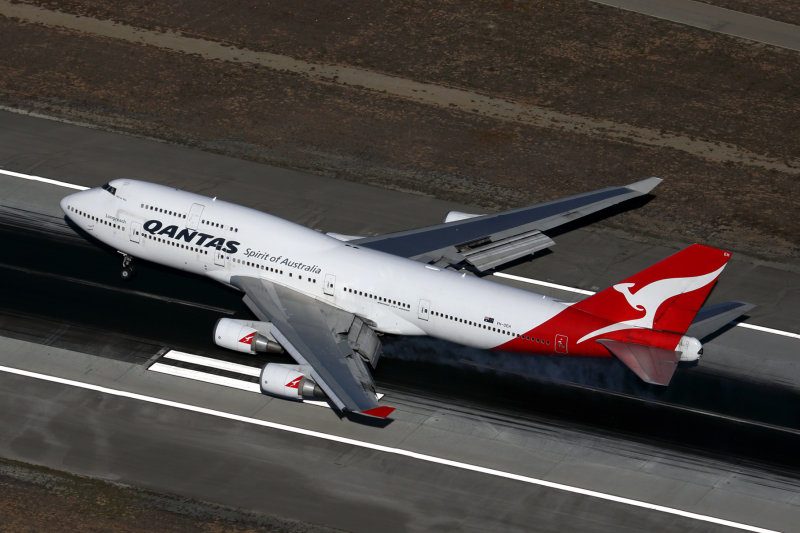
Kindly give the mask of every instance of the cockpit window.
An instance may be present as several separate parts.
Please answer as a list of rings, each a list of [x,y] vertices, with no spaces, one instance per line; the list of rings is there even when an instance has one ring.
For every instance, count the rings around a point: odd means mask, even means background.
[[[103,185],[102,188],[103,189],[107,191],[111,194],[114,195],[116,194],[116,188],[111,186],[109,183],[107,183]]]

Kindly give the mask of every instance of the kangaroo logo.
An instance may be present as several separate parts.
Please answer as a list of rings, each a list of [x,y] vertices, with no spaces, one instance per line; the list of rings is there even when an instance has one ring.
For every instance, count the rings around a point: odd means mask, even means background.
[[[694,291],[704,287],[715,280],[721,273],[725,265],[717,270],[707,274],[695,277],[673,278],[661,279],[644,286],[634,293],[631,289],[637,284],[633,283],[619,283],[612,287],[623,295],[631,308],[640,312],[644,311],[646,315],[633,320],[617,322],[589,333],[577,341],[579,343],[602,334],[625,329],[640,328],[653,329],[656,313],[663,303],[673,297],[685,293]]]

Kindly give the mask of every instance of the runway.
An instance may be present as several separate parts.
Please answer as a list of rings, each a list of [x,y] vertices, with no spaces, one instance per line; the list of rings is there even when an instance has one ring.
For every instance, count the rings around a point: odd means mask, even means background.
[[[58,230],[57,198],[66,193],[53,185],[0,177],[3,292],[0,326],[3,337],[0,365],[121,392],[128,396],[20,375],[1,374],[3,406],[0,452],[7,457],[350,530],[456,529],[461,530],[595,530],[707,530],[721,524],[653,509],[653,505],[758,528],[789,530],[798,522],[797,473],[797,339],[734,327],[707,345],[710,352],[698,367],[678,370],[676,386],[661,394],[625,378],[624,369],[608,365],[587,371],[545,358],[521,367],[508,357],[486,357],[442,342],[391,340],[375,378],[399,414],[385,429],[339,421],[329,410],[272,399],[252,392],[149,371],[170,348],[254,368],[258,365],[218,349],[209,341],[214,319],[246,314],[239,295],[204,280],[143,264],[134,285],[118,281],[119,260],[114,252],[93,247]],[[432,199],[285,171],[144,140],[2,113],[0,167],[92,186],[120,176],[155,180],[249,205],[331,232],[366,234],[437,222],[449,209],[474,210]],[[585,228],[558,237],[555,251],[511,271],[595,291],[665,254],[667,248]],[[713,298],[759,300],[748,321],[796,333],[798,286],[798,273],[743,258],[726,272]],[[375,449],[377,445],[519,476],[514,479]],[[529,478],[647,503],[647,508],[532,483]],[[275,428],[276,423],[336,436],[335,442]],[[135,399],[134,394],[195,407],[199,410]],[[218,417],[202,409],[229,414],[235,418]],[[364,447],[340,439],[355,439],[373,447]]]
[[[707,30],[791,50],[800,50],[800,28],[799,26],[716,6],[703,2],[691,0],[674,0],[668,3],[649,0],[593,0],[595,2]]]

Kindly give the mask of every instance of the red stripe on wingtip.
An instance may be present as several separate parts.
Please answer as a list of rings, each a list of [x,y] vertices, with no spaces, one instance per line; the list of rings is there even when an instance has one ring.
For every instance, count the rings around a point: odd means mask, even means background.
[[[379,418],[385,418],[389,416],[396,408],[385,406],[381,406],[379,407],[364,411],[362,411],[362,415],[363,414]]]

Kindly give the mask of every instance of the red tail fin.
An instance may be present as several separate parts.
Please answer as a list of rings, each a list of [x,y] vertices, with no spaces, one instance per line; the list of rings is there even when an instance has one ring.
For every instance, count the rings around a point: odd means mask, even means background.
[[[579,342],[606,333],[632,326],[684,334],[730,258],[730,252],[695,244],[628,278],[574,305],[573,308],[613,321],[611,325],[586,335]]]

